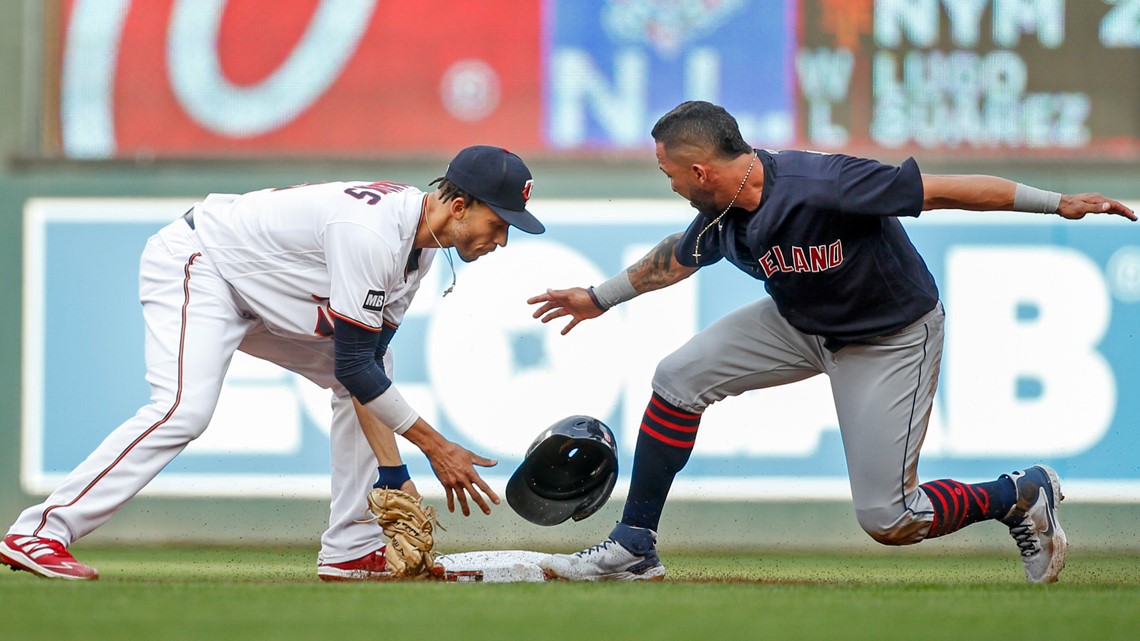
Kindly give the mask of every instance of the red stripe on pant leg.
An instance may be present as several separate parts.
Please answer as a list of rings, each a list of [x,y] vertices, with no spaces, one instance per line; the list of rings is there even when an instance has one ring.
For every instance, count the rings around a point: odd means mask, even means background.
[[[39,525],[31,535],[38,536],[40,532],[46,525],[50,512],[56,509],[69,507],[75,504],[89,492],[93,487],[116,467],[140,442],[162,425],[169,420],[179,405],[182,391],[183,363],[187,321],[187,311],[190,300],[189,284],[190,278],[190,267],[201,253],[195,253],[189,259],[184,268],[184,303],[182,307],[182,316],[178,356],[178,368],[176,397],[173,404],[164,417],[150,427],[140,435],[109,465],[92,480],[75,498],[66,504],[49,506],[44,512]]]

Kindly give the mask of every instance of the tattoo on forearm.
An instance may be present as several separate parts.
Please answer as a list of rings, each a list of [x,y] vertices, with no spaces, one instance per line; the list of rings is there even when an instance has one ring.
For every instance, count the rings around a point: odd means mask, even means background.
[[[639,291],[643,292],[658,289],[670,285],[679,280],[677,270],[680,266],[674,262],[674,254],[675,246],[683,234],[678,233],[666,238],[651,251],[627,270],[632,284]]]

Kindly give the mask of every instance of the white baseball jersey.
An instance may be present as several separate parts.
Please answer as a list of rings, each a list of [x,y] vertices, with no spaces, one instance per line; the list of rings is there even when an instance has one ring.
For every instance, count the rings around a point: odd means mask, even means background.
[[[179,216],[149,240],[140,261],[140,292],[146,331],[147,380],[151,388],[150,402],[118,427],[85,459],[43,503],[24,510],[10,532],[49,538],[67,544],[97,528],[146,485],[210,423],[232,355],[238,350],[277,364],[333,391],[330,433],[332,471],[329,527],[321,537],[321,563],[340,563],[375,551],[382,533],[376,523],[367,521],[366,495],[376,477],[376,461],[356,418],[351,396],[336,379],[332,315],[372,330],[399,324],[434,255],[434,250],[414,250],[414,239],[427,196],[416,188],[394,183],[334,182],[234,195],[214,194],[195,206],[192,219]],[[385,372],[392,372],[390,349],[385,356]]]
[[[201,243],[223,277],[273,333],[321,340],[331,335],[332,326],[329,312],[363,327],[379,330],[385,322],[398,327],[422,277],[430,266],[436,250],[427,249],[418,253],[418,269],[408,270],[415,236],[426,195],[415,187],[394,183],[332,182],[278,189],[268,189],[241,195],[213,194],[197,205],[194,214]]]

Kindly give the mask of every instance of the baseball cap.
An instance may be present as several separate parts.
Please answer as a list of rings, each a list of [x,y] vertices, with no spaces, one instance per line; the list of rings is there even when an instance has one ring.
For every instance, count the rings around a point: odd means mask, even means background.
[[[533,184],[531,172],[519,157],[505,149],[493,146],[478,145],[464,148],[449,164],[444,177],[473,197],[485,203],[498,215],[509,224],[527,233],[540,234],[545,231],[545,226],[526,209]]]

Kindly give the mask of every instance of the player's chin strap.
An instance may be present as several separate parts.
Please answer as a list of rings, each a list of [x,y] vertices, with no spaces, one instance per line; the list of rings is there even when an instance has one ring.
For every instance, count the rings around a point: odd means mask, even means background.
[[[450,248],[445,248],[435,235],[429,224],[427,226],[430,233],[440,249],[443,249],[452,275],[452,283],[443,293],[443,297],[444,297],[453,291],[456,285],[456,273],[454,269],[453,261]]]

